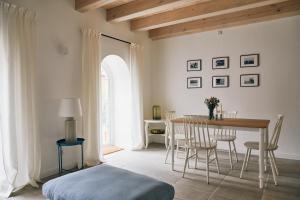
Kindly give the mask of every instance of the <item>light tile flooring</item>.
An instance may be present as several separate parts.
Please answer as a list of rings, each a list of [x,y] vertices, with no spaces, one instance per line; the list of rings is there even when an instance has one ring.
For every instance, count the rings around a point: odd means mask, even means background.
[[[258,189],[258,157],[254,156],[251,157],[248,169],[244,174],[244,179],[239,178],[240,171],[243,159],[243,155],[239,154],[239,162],[234,164],[234,169],[231,171],[228,158],[228,153],[222,152],[218,152],[220,167],[220,175],[216,173],[215,163],[211,163],[210,184],[206,184],[205,164],[200,162],[197,169],[188,169],[185,178],[182,179],[183,159],[176,159],[175,171],[171,171],[170,158],[168,164],[164,164],[164,160],[166,152],[162,145],[152,144],[147,150],[139,151],[122,151],[106,156],[107,164],[130,170],[139,173],[167,182],[173,185],[176,191],[175,200],[199,200],[203,199],[218,200],[229,200],[233,199],[242,200],[250,200],[254,199],[273,200],[281,199],[288,200],[296,200],[300,199],[300,161],[281,159],[277,160],[280,174],[278,181],[279,186],[274,186],[271,172],[269,170],[266,175],[265,189],[262,190]],[[27,187],[9,199],[18,200],[39,200],[43,199],[40,189],[35,189]],[[191,160],[190,167],[194,166],[193,160]]]

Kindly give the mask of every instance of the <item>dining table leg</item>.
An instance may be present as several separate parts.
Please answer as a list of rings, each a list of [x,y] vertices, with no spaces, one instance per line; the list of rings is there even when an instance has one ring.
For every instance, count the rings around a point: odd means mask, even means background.
[[[175,125],[172,121],[171,125],[172,123],[171,128],[171,145],[170,143],[171,147],[171,153],[172,157],[171,155],[172,170],[174,171],[174,148],[175,138],[174,140],[175,136]]]
[[[262,128],[259,129],[260,134],[259,151],[259,188],[261,189],[263,188],[264,180],[264,150],[265,152],[264,147],[264,141],[265,137],[266,129]]]

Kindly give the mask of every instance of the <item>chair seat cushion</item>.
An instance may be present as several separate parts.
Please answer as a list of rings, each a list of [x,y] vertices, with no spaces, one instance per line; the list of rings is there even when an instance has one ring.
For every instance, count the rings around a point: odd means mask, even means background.
[[[247,141],[249,142],[245,142],[244,145],[248,148],[252,149],[259,150],[259,142],[251,141]],[[267,145],[267,143],[264,144],[264,145],[267,150],[275,150],[279,147],[276,145]]]

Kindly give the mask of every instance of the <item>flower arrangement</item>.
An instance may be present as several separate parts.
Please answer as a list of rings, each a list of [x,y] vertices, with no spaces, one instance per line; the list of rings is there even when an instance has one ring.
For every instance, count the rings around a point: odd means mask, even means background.
[[[217,105],[218,107],[218,105],[220,101],[218,98],[214,97],[209,97],[211,98],[206,98],[204,102],[207,106],[209,108],[215,108]]]
[[[214,118],[213,114],[213,110],[214,110],[217,105],[218,107],[218,105],[220,101],[218,98],[214,97],[209,97],[211,98],[206,98],[204,102],[207,106],[209,110],[209,120],[213,119]]]

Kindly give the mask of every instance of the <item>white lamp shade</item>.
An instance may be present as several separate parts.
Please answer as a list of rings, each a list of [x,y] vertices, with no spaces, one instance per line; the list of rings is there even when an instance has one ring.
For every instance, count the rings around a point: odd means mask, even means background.
[[[65,99],[61,99],[59,111],[59,116],[62,117],[77,117],[82,116],[82,110],[80,100],[79,98],[63,98]]]

